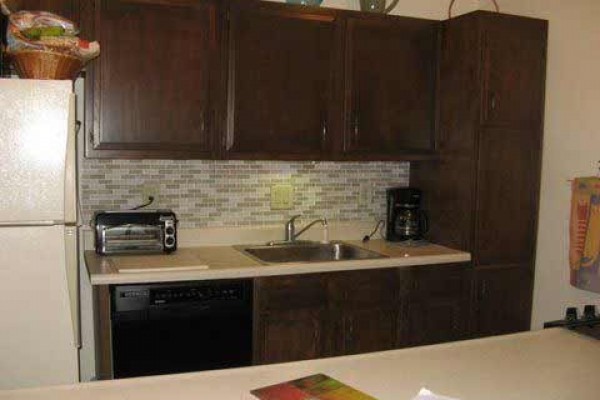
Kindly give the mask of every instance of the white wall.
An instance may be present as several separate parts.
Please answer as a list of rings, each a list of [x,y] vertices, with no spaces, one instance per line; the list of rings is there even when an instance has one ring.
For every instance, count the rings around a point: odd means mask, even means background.
[[[570,188],[567,180],[577,176],[597,174],[600,157],[600,113],[597,109],[600,105],[600,7],[599,0],[499,0],[502,12],[536,17],[549,20],[549,27],[544,148],[540,213],[532,326],[535,330],[541,328],[544,321],[562,318],[565,307],[572,305],[595,304],[600,308],[600,295],[579,290],[569,286],[568,266],[568,224],[570,201]],[[481,8],[489,8],[491,2],[481,0]]]

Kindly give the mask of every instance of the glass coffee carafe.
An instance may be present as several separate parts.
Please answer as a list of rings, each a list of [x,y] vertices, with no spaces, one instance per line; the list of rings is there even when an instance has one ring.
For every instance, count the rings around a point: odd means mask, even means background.
[[[416,188],[391,188],[387,190],[387,217],[386,240],[393,241],[421,240],[428,229],[428,220],[427,215],[424,211],[420,209],[421,201],[421,191]]]

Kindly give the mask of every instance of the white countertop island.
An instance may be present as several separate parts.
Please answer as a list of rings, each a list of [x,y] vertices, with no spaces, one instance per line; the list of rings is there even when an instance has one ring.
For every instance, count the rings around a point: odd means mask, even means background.
[[[0,399],[5,400],[196,400],[252,400],[249,390],[317,373],[324,373],[365,392],[380,400],[411,400],[423,386],[437,393],[465,400],[545,400],[600,399],[600,341],[571,331],[556,328],[548,330],[430,346],[318,360],[216,371],[88,383],[75,385],[0,392]]]

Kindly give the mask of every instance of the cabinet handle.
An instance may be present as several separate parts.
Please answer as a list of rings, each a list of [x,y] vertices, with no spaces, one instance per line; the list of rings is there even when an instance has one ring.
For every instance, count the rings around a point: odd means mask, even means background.
[[[459,329],[459,326],[458,317],[456,313],[455,313],[453,317],[452,328],[456,333]]]
[[[481,301],[485,300],[485,298],[487,295],[487,283],[484,279],[481,283],[480,293],[480,297],[479,300]]]
[[[496,110],[497,106],[497,102],[496,95],[494,94],[491,95],[490,104],[491,110]]]
[[[327,123],[324,119],[322,123],[321,135],[321,139],[323,147],[325,146],[327,134]]]
[[[354,143],[357,143],[358,141],[359,129],[359,116],[357,111],[354,115],[353,128],[353,139]]]
[[[206,121],[207,113],[205,108],[203,108],[201,112],[201,127],[200,125],[201,133],[203,136],[206,132]]]
[[[353,339],[354,333],[353,323],[354,322],[350,321],[350,324],[348,332],[348,339],[350,343],[352,343],[354,339],[354,337]]]

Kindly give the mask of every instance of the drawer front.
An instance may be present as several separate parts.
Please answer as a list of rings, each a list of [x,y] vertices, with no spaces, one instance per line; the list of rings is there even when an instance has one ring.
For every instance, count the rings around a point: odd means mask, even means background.
[[[327,289],[324,274],[302,274],[300,275],[292,275],[260,278],[256,278],[255,283],[255,290],[257,290],[258,307],[261,311],[299,309],[324,307],[327,303]]]
[[[457,264],[455,265],[440,265],[416,268],[414,272],[413,291],[413,297],[420,299],[443,298],[452,298],[460,296],[464,291],[466,283],[466,264]]]
[[[390,305],[396,303],[399,283],[398,275],[394,268],[384,270],[366,270],[347,272],[337,274],[330,280],[330,290],[332,302],[337,305],[341,305],[344,307],[368,307],[386,305]]]

